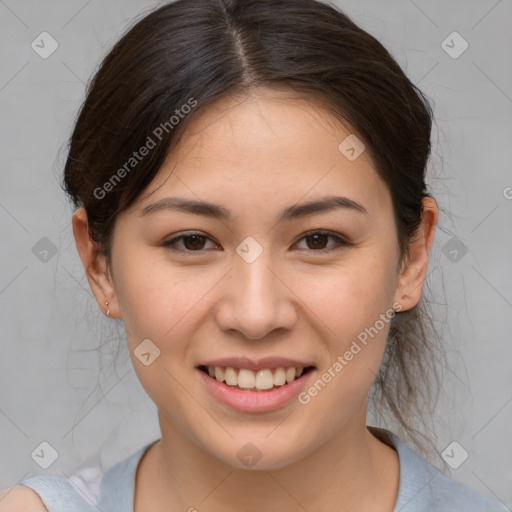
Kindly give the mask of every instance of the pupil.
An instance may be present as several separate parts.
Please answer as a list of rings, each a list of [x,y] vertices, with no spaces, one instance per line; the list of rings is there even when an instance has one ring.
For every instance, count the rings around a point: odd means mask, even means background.
[[[184,238],[184,240],[185,246],[189,249],[200,249],[202,245],[201,242],[204,242],[203,237],[199,235],[190,235]],[[191,239],[192,241],[193,239],[192,244],[188,243]],[[200,247],[196,247],[198,242]]]
[[[308,238],[309,240],[313,239],[314,240],[313,245],[314,246],[309,248],[316,248],[318,249],[320,247],[316,247],[315,244],[318,243],[318,239],[320,238],[320,245],[324,245],[322,244],[322,240],[324,243],[327,237],[327,235],[323,234],[316,234],[312,235],[309,235]],[[323,241],[322,239],[323,236]]]

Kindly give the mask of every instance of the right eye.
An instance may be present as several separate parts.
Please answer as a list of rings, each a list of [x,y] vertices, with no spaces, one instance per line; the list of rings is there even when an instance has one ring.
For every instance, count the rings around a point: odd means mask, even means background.
[[[171,239],[162,243],[162,246],[166,247],[173,251],[181,253],[185,253],[200,252],[204,250],[204,246],[206,241],[211,239],[207,236],[201,233],[193,232],[192,233],[182,234],[179,236]],[[183,245],[179,248],[178,245],[181,241]]]

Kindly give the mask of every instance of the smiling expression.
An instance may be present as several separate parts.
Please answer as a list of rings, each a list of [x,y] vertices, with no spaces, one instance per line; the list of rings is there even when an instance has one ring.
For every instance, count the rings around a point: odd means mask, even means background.
[[[367,396],[382,361],[390,322],[385,324],[306,405],[297,400],[297,393],[306,391],[345,354],[360,334],[390,310],[403,291],[399,285],[399,255],[392,201],[386,185],[377,173],[367,151],[351,162],[338,148],[351,132],[326,111],[304,100],[287,98],[275,91],[260,90],[241,101],[229,97],[214,104],[189,124],[182,139],[138,201],[117,218],[112,247],[112,266],[115,291],[109,306],[123,319],[134,368],[144,388],[158,408],[162,429],[176,429],[208,452],[233,466],[241,466],[235,454],[249,440],[264,454],[263,467],[276,467],[300,459],[350,425],[364,426]],[[232,366],[238,379],[241,369],[258,371],[304,367],[300,378],[266,392],[236,390],[216,381]],[[150,340],[160,354],[150,365],[143,365],[134,352],[143,340]],[[243,380],[250,390],[251,376],[244,371]],[[269,373],[259,379],[269,387]]]

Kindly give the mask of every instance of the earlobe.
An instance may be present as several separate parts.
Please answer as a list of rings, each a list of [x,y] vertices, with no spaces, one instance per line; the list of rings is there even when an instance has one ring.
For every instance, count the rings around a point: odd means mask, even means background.
[[[422,220],[415,237],[411,241],[409,247],[409,252],[405,255],[401,270],[398,279],[398,283],[395,295],[395,302],[401,306],[401,311],[409,310],[419,303],[428,266],[429,253],[434,239],[435,230],[438,220],[439,213],[436,201],[430,197],[425,197],[422,202]]]
[[[119,311],[114,283],[108,268],[106,256],[101,253],[98,249],[97,243],[90,239],[86,209],[80,206],[74,213],[72,219],[72,225],[75,242],[78,253],[84,267],[88,282],[102,312],[111,318],[120,318]]]

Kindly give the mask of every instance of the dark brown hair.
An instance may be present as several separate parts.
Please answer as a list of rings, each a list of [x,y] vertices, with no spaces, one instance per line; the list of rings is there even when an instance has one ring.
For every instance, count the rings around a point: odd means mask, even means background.
[[[426,98],[407,77],[387,50],[372,36],[360,28],[334,6],[315,0],[180,0],[164,5],[139,19],[113,47],[88,85],[87,93],[70,140],[64,175],[64,187],[76,207],[83,206],[87,211],[91,238],[110,262],[113,229],[118,214],[130,207],[154,178],[167,155],[178,142],[189,122],[219,99],[248,92],[255,87],[283,88],[312,101],[319,101],[339,120],[348,124],[365,144],[377,171],[388,187],[392,198],[401,263],[420,224],[422,199],[427,196],[425,177],[431,146],[432,111]],[[435,337],[430,338],[429,315],[425,314],[423,301],[411,310],[396,314],[392,322],[385,357],[372,391],[375,413],[386,409],[421,450],[415,426],[430,404],[435,358]],[[132,160],[133,152],[149,145],[155,144],[143,158]]]

